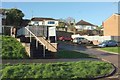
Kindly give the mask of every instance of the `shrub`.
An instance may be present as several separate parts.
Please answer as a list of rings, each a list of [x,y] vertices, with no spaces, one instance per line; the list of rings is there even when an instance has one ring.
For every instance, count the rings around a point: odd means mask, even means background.
[[[23,47],[21,43],[16,40],[15,38],[8,36],[3,36],[2,39],[2,58],[5,59],[12,59],[25,58],[27,57],[26,54],[25,48]]]

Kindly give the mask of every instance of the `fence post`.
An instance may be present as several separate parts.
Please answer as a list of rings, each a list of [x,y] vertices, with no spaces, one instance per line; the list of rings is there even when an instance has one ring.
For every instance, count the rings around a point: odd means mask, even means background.
[[[38,41],[36,39],[36,48],[38,48]]]
[[[44,45],[43,47],[43,56],[45,59],[45,49],[46,49]]]

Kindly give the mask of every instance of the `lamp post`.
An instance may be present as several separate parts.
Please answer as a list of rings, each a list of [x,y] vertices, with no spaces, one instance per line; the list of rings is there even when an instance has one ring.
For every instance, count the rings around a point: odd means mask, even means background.
[[[73,24],[74,30],[74,34],[76,34],[76,30],[75,23],[75,18]]]

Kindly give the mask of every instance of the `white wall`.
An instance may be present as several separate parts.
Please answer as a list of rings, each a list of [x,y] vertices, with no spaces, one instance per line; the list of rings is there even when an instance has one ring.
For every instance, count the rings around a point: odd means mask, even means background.
[[[48,29],[49,33],[48,31],[49,36],[56,36],[56,27],[49,27],[49,31]]]
[[[97,28],[95,26],[85,25],[76,25],[75,27],[76,29],[87,30],[93,30]]]
[[[45,23],[45,25],[52,26],[58,26],[58,21],[52,20],[46,20]],[[48,24],[49,21],[51,21],[55,23],[56,24]]]
[[[113,38],[110,36],[82,36],[78,34],[70,36],[74,39],[76,37],[83,37],[91,41],[96,40],[99,42],[102,42],[106,40],[111,40]]]
[[[32,25],[42,25],[43,23],[43,21],[31,21],[30,24]],[[39,24],[37,24],[37,23],[38,23]]]
[[[41,25],[54,26],[58,26],[58,21],[52,20],[45,20],[45,22],[43,21],[31,21],[31,23],[29,24],[34,25]],[[49,21],[52,21],[56,24],[48,24]],[[37,23],[39,24],[36,24]]]

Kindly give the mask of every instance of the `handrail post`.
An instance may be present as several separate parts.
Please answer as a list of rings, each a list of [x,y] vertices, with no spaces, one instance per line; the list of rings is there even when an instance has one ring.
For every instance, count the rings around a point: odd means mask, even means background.
[[[31,41],[31,32],[30,34],[30,43]]]
[[[45,49],[46,49],[44,45],[43,47],[43,56],[45,59]]]
[[[38,41],[36,39],[36,48],[38,48]]]

